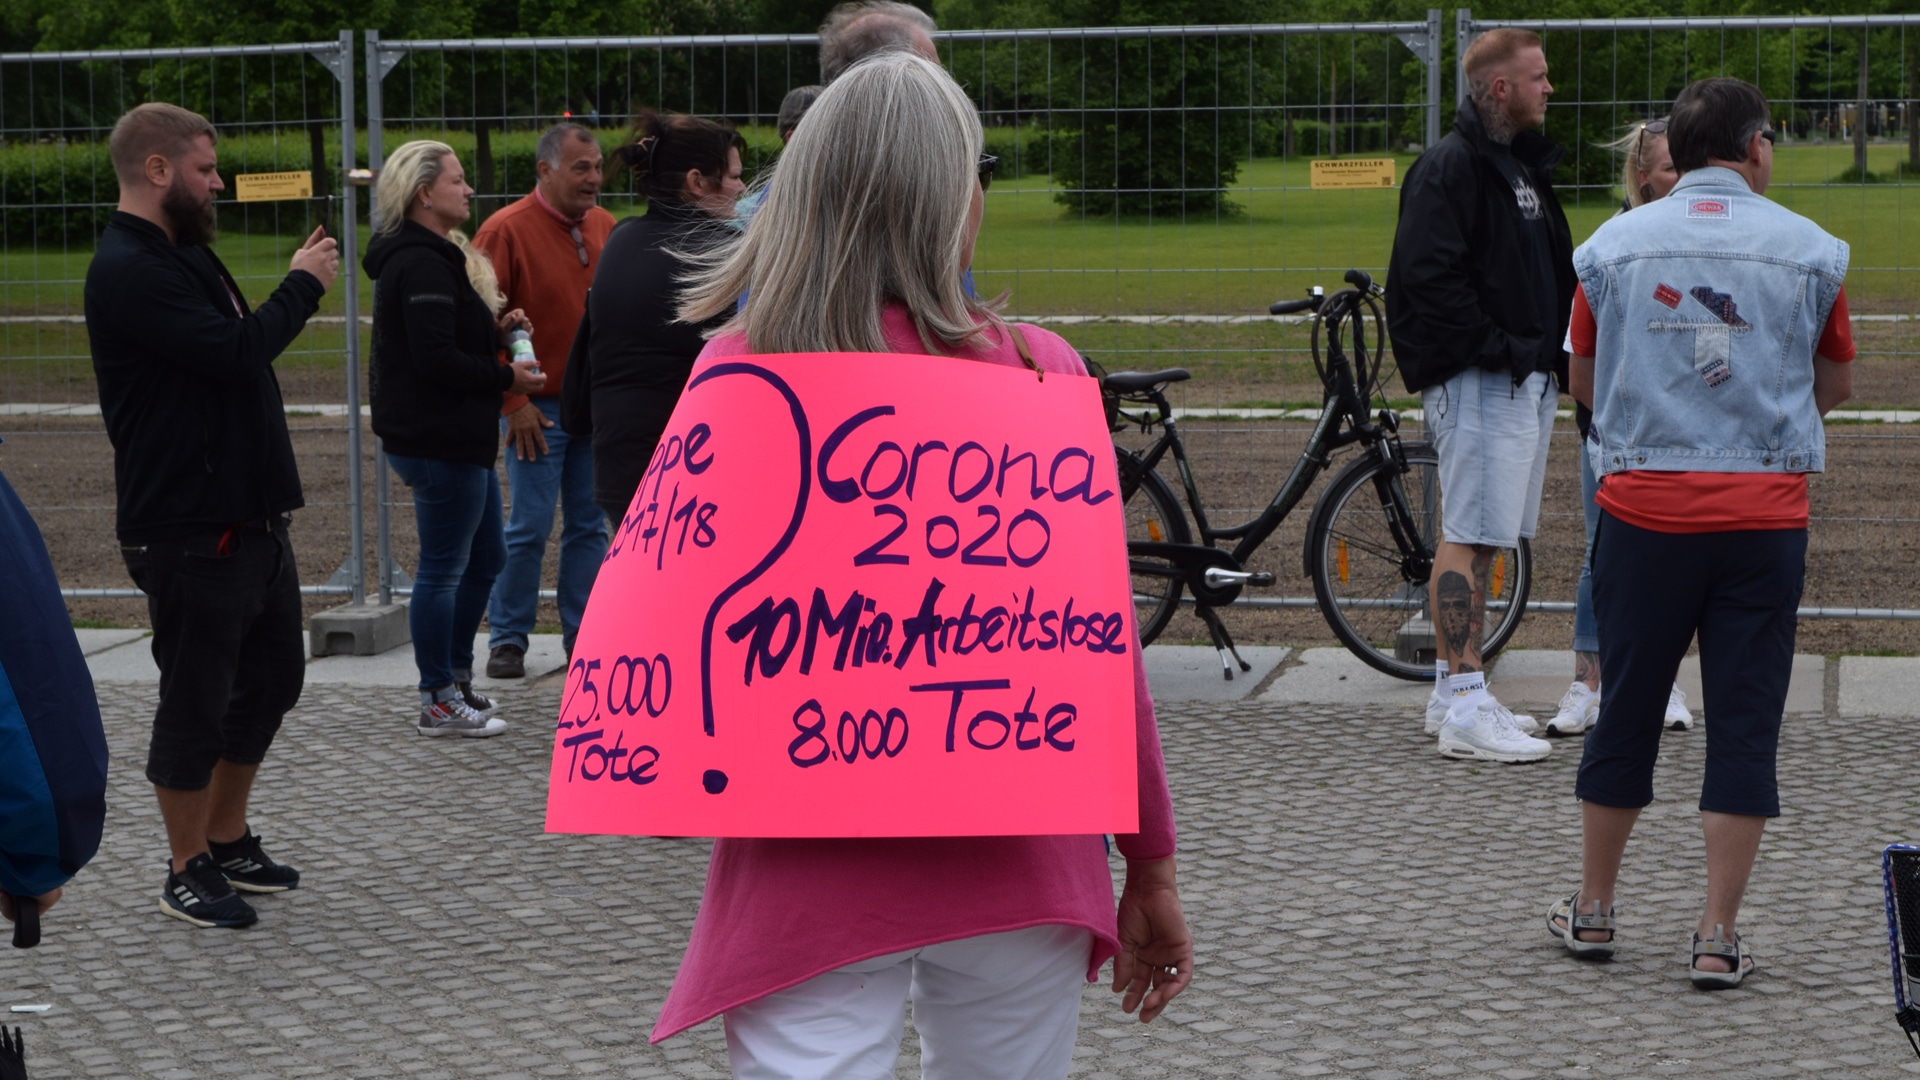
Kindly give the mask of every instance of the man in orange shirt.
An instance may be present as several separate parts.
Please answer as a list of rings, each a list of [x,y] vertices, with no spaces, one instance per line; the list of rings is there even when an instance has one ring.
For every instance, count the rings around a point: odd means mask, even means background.
[[[593,501],[591,443],[571,440],[557,424],[567,355],[585,309],[586,294],[614,218],[596,203],[602,180],[603,154],[591,131],[570,122],[548,129],[537,143],[537,182],[534,191],[491,216],[472,240],[491,259],[509,308],[523,308],[535,328],[532,344],[548,380],[537,396],[508,395],[502,406],[510,505],[505,535],[508,556],[489,601],[490,651],[486,674],[495,678],[523,678],[525,652],[535,619],[545,551],[557,504],[563,519],[558,572],[558,600],[564,647],[570,652],[596,573],[608,545],[604,515]]]

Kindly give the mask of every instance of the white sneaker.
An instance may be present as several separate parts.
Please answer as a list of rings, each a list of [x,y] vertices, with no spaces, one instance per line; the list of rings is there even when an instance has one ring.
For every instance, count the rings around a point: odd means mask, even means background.
[[[1425,717],[1425,733],[1430,736],[1438,733],[1447,716],[1453,698],[1437,682],[1427,701]],[[1537,731],[1539,726],[1535,718],[1528,714],[1516,714],[1509,712],[1509,716],[1518,730],[1529,735]]]
[[[1549,756],[1552,750],[1551,743],[1527,735],[1516,726],[1514,715],[1489,694],[1477,694],[1461,700],[1450,712],[1438,733],[1437,749],[1443,756],[1513,763],[1537,761]]]
[[[1675,684],[1671,689],[1665,712],[1664,723],[1670,730],[1690,730],[1695,720],[1685,703],[1685,693]]]
[[[1564,736],[1581,734],[1596,723],[1601,699],[1599,692],[1588,688],[1584,683],[1575,680],[1561,699],[1556,715],[1547,723],[1546,734]]]

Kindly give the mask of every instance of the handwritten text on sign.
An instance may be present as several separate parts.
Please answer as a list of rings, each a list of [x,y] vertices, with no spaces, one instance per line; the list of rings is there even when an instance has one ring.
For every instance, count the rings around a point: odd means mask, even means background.
[[[713,358],[697,365],[597,577],[569,669],[550,774],[549,831],[720,836],[898,836],[1132,832],[1137,826],[1131,596],[1114,462],[1095,382],[1086,378],[927,356],[843,354]]]

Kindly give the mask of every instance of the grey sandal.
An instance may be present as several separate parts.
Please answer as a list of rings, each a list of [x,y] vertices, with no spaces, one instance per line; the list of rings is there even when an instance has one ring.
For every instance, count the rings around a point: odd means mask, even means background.
[[[1716,924],[1713,937],[1704,941],[1695,933],[1692,940],[1692,954],[1689,964],[1689,974],[1693,986],[1700,989],[1728,989],[1738,987],[1747,975],[1755,969],[1756,965],[1745,947],[1744,940],[1738,937],[1730,942],[1723,940],[1724,929],[1722,924]],[[1702,956],[1716,956],[1728,960],[1733,969],[1726,972],[1704,971],[1695,966],[1695,961]]]
[[[1560,939],[1569,953],[1583,959],[1608,959],[1615,953],[1613,910],[1601,913],[1598,901],[1593,901],[1591,914],[1577,914],[1579,897],[1578,892],[1551,907],[1546,917],[1550,933]],[[1606,939],[1601,941],[1583,940],[1578,936],[1580,931],[1597,931],[1606,933]]]

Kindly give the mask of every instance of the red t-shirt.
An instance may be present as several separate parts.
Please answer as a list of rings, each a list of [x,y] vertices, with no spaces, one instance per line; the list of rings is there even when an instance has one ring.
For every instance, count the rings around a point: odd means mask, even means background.
[[[1728,473],[1633,470],[1604,476],[1595,501],[1615,516],[1638,527],[1665,533],[1683,533],[1806,528],[1809,516],[1808,487],[1805,473]],[[1840,291],[1814,351],[1831,362],[1851,362],[1856,356],[1844,287]],[[1597,328],[1582,288],[1576,290],[1569,332],[1573,355],[1591,357],[1595,353]]]

